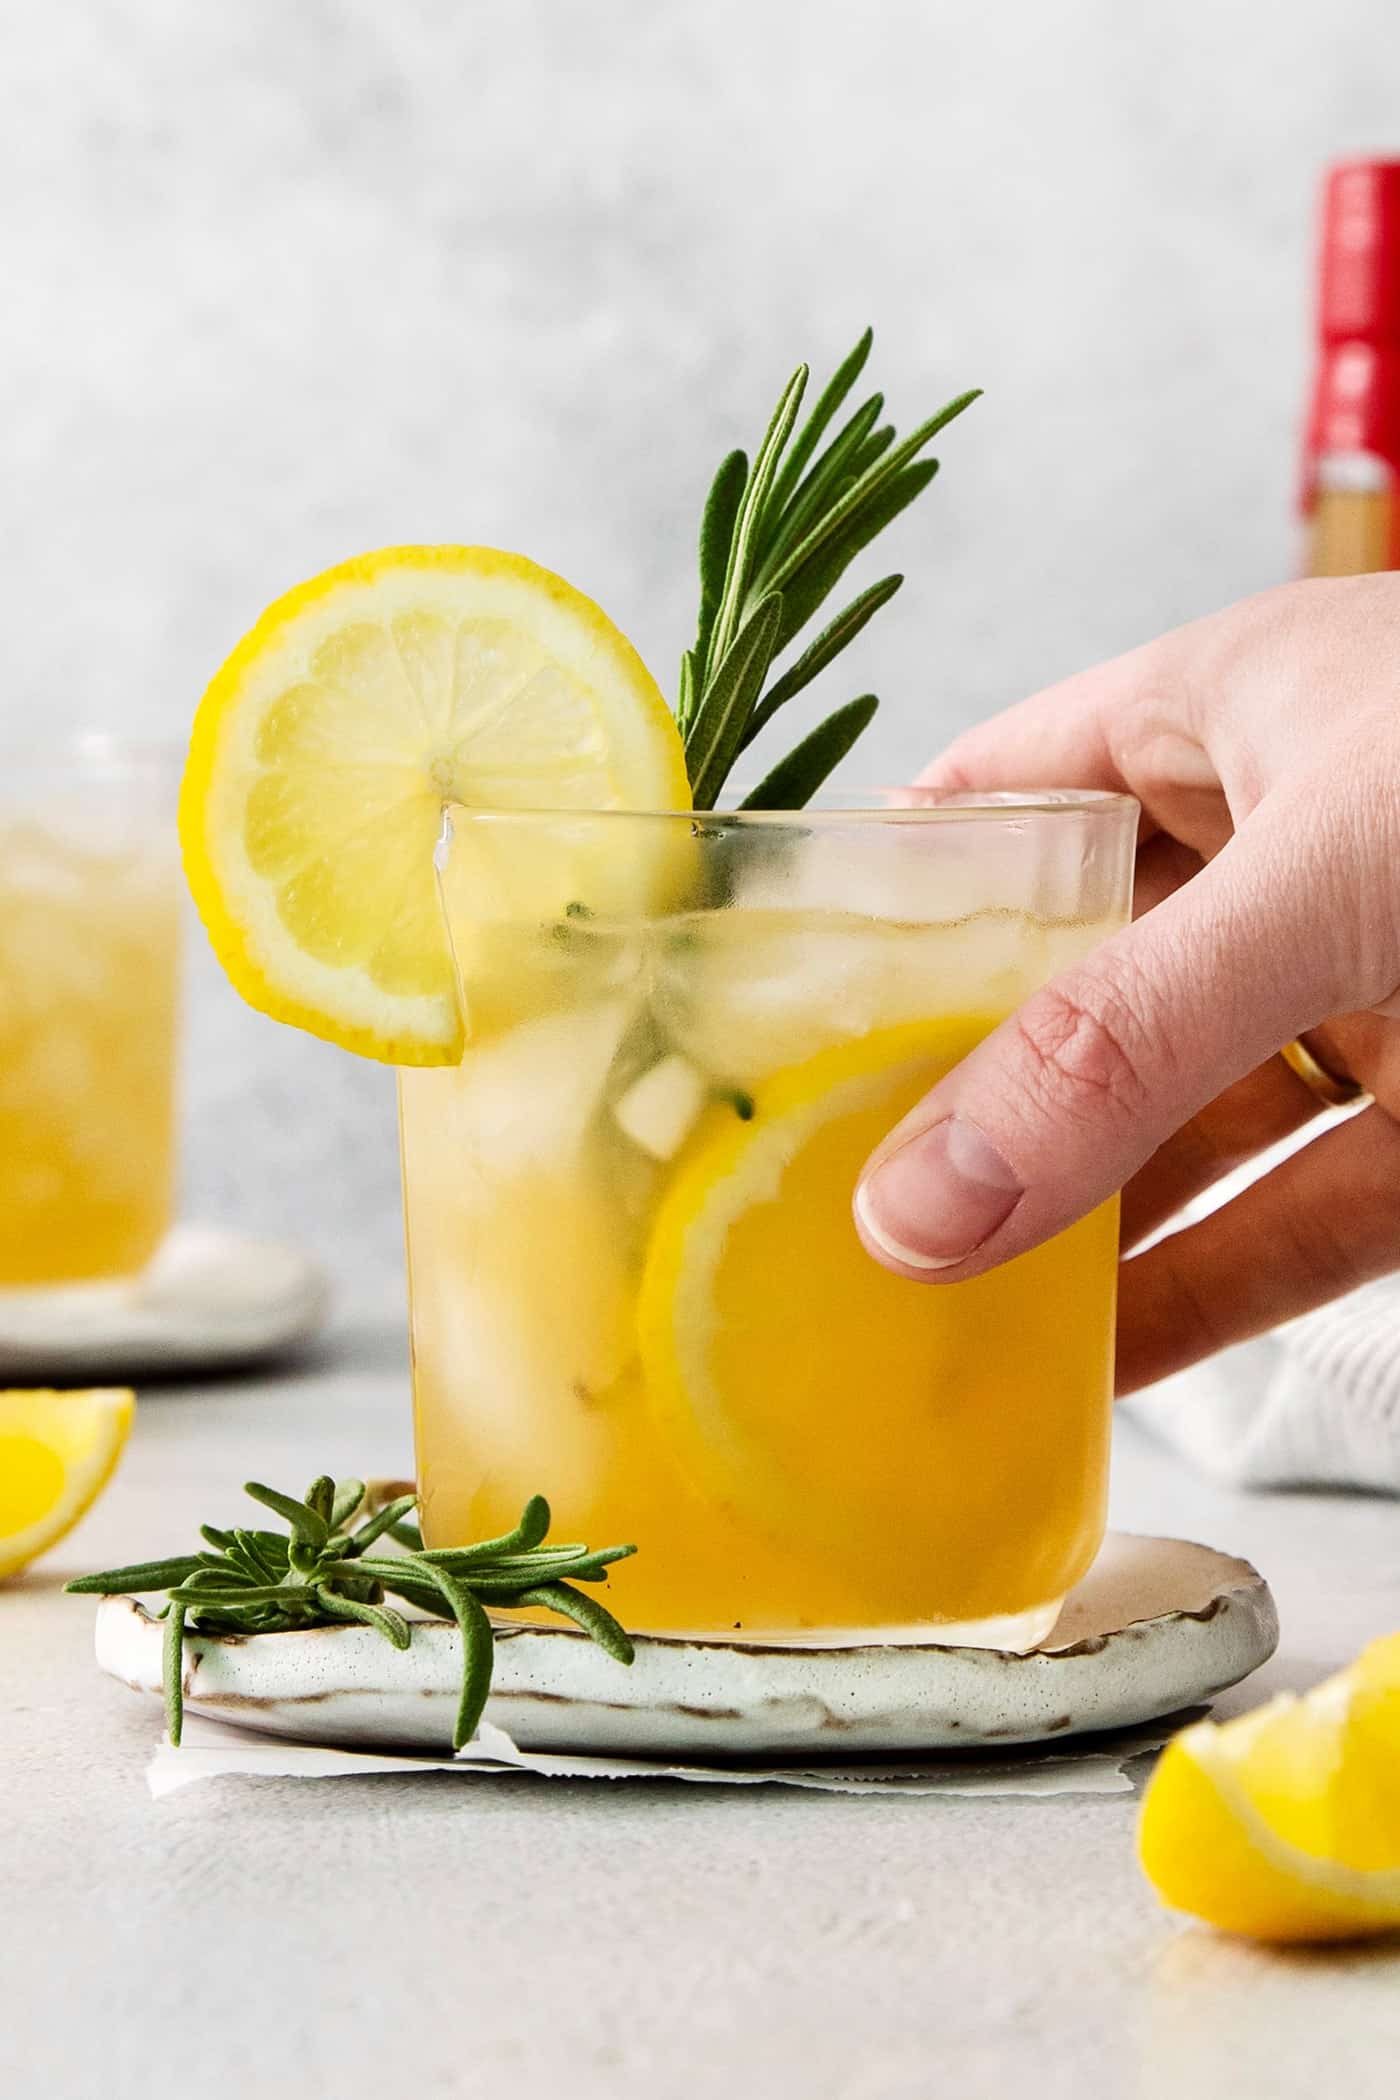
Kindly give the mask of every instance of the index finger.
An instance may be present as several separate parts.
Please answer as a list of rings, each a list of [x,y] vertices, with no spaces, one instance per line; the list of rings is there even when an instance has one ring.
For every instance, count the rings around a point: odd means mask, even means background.
[[[964,733],[927,768],[920,784],[944,791],[1036,790],[1065,787],[1127,791],[1138,798],[1144,813],[1140,840],[1164,829],[1207,856],[1219,850],[1232,829],[1216,767],[1198,731],[1196,693],[1202,680],[1192,672],[1196,654],[1209,650],[1204,621],[1059,682]]]
[[[964,732],[923,770],[918,784],[947,792],[1041,789],[1050,785],[1133,792],[1115,753],[1108,720],[1110,710],[1121,705],[1129,684],[1117,672],[1134,659],[1124,658],[1050,686]]]

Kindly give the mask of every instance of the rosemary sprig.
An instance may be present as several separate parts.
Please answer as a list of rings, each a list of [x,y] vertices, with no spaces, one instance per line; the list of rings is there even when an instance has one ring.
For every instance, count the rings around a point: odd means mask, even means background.
[[[785,704],[823,671],[902,585],[900,574],[880,578],[837,614],[786,671],[768,683],[772,667],[833,590],[850,563],[933,479],[939,462],[917,458],[931,440],[978,397],[978,389],[961,394],[902,441],[880,417],[885,402],[878,392],[863,402],[822,446],[868,359],[874,335],[868,328],[836,372],[800,429],[796,422],[810,373],[800,365],[786,385],[751,466],[743,451],[732,451],[717,469],[699,533],[700,605],[695,643],[682,658],[677,709],[695,808],[713,810],[736,759]],[[835,711],[777,765],[744,803],[747,808],[797,808],[809,801],[872,718],[879,702],[870,694]]]
[[[533,1496],[510,1533],[465,1547],[427,1549],[410,1519],[417,1498],[405,1493],[349,1529],[366,1498],[364,1482],[319,1476],[301,1500],[251,1481],[244,1492],[285,1521],[288,1531],[201,1526],[208,1550],[89,1575],[66,1584],[69,1592],[103,1595],[166,1593],[163,1679],[169,1740],[180,1743],[183,1712],[183,1646],[186,1633],[261,1635],[356,1621],[371,1626],[399,1650],[411,1645],[411,1623],[384,1598],[391,1593],[433,1616],[456,1621],[463,1638],[462,1681],[453,1737],[454,1751],[472,1740],[489,1692],[494,1662],[494,1634],[483,1604],[504,1608],[541,1606],[572,1620],[619,1663],[631,1664],[634,1650],[625,1630],[601,1604],[572,1585],[605,1582],[609,1565],[636,1552],[631,1544],[592,1550],[581,1544],[545,1545],[551,1514],[544,1497]],[[402,1549],[396,1553],[368,1550],[387,1537]]]

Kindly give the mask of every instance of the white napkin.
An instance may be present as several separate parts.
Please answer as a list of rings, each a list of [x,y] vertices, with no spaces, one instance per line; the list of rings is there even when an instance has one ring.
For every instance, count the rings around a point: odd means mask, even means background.
[[[1209,1474],[1246,1487],[1328,1486],[1400,1493],[1400,1277],[1379,1280],[1268,1335],[1229,1349],[1207,1362],[1172,1376],[1124,1404],[1143,1425]]]
[[[1331,1487],[1400,1494],[1400,1279],[1400,1272],[1169,1378],[1123,1404],[1146,1428],[1213,1477],[1246,1488]],[[1177,1223],[1190,1224],[1223,1207],[1292,1154],[1365,1109],[1361,1104],[1320,1117],[1229,1176],[1185,1209]],[[1253,1259],[1268,1260],[1268,1246],[1255,1242]]]

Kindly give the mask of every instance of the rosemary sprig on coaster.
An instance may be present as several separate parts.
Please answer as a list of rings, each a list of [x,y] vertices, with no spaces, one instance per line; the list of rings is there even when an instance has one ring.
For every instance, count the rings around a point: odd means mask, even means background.
[[[67,1583],[70,1592],[105,1596],[165,1592],[164,1683],[167,1723],[172,1744],[181,1740],[183,1647],[186,1631],[214,1635],[274,1633],[353,1622],[372,1626],[399,1650],[411,1645],[411,1623],[384,1598],[391,1594],[438,1618],[455,1620],[462,1637],[462,1681],[453,1737],[454,1751],[471,1741],[490,1691],[495,1637],[484,1607],[544,1607],[571,1620],[620,1663],[631,1664],[634,1650],[625,1630],[601,1604],[572,1585],[605,1582],[609,1565],[636,1552],[631,1544],[592,1550],[580,1544],[545,1545],[551,1511],[543,1496],[531,1497],[516,1528],[502,1536],[460,1548],[427,1549],[410,1517],[417,1498],[404,1493],[348,1529],[366,1501],[365,1483],[320,1476],[301,1500],[251,1481],[245,1493],[285,1521],[288,1531],[200,1526],[209,1550],[94,1574]],[[368,1550],[387,1537],[400,1552]]]
[[[769,671],[828,597],[853,559],[923,491],[938,471],[938,460],[918,458],[932,438],[975,400],[980,390],[965,392],[900,440],[892,423],[880,423],[885,397],[873,393],[827,436],[867,361],[874,337],[868,328],[825,388],[799,430],[796,423],[810,371],[802,364],[789,380],[752,462],[738,449],[720,463],[705,506],[699,548],[701,594],[697,638],[682,660],[677,708],[695,809],[713,809],[737,759],[780,709],[824,670],[900,587],[902,575],[887,575],[858,594],[770,685]],[[758,810],[804,807],[868,725],[879,702],[867,693],[840,706],[778,763],[741,806]]]

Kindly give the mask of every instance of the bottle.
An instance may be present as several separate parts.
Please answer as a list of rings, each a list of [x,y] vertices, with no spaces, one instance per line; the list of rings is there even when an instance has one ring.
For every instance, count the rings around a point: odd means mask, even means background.
[[[1306,534],[1305,573],[1334,576],[1400,568],[1400,160],[1366,159],[1337,163],[1324,180],[1317,303],[1317,362],[1305,437],[1300,499]]]

